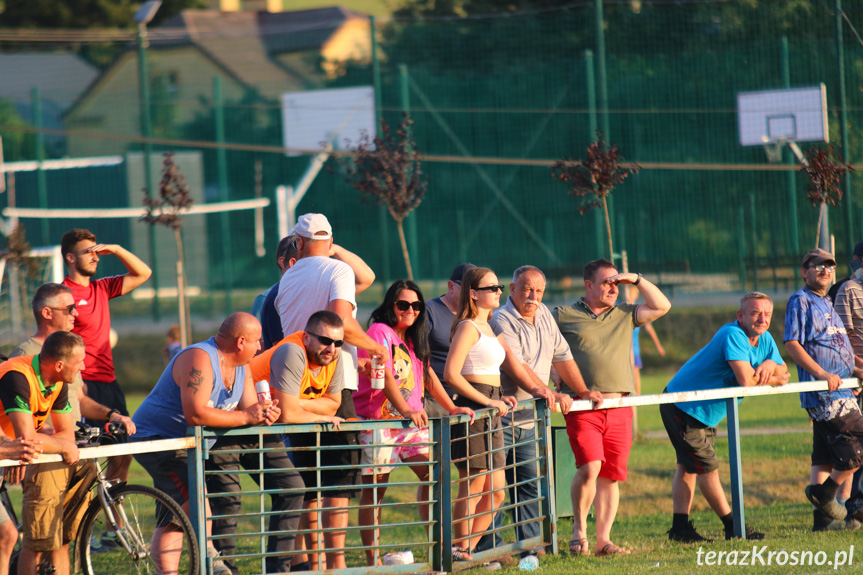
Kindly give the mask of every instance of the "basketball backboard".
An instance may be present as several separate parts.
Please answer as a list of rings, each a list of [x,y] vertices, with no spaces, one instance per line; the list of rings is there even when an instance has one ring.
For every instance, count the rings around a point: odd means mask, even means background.
[[[826,88],[823,83],[818,86],[764,91],[738,93],[737,98],[739,141],[741,146],[762,146],[779,142],[829,141],[826,99]]]
[[[343,148],[345,140],[350,140],[353,145],[359,141],[362,132],[367,132],[372,139],[376,134],[374,91],[371,86],[350,88],[318,90],[282,94],[282,108],[284,143],[289,156],[318,153],[328,141],[336,149]]]

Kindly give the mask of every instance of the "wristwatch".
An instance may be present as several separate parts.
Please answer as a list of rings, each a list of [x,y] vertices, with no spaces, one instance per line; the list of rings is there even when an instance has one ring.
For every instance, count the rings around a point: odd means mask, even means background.
[[[111,416],[115,413],[120,413],[120,411],[116,409],[110,409],[105,418],[106,421],[110,421]]]
[[[633,286],[637,286],[640,282],[642,278],[643,277],[641,273],[637,273],[637,278],[632,284]]]

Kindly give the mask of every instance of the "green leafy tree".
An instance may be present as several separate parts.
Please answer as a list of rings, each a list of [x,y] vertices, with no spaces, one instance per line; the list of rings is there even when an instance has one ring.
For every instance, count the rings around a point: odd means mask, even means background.
[[[29,127],[28,123],[18,115],[13,102],[0,99],[0,126],[8,128],[4,130],[0,129],[0,136],[3,142],[4,161],[17,161],[31,158],[34,144],[34,135],[19,129]]]

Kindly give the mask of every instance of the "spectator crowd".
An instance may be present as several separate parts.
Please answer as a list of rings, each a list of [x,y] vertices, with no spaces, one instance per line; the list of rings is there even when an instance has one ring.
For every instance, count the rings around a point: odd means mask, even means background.
[[[418,285],[409,279],[392,282],[364,329],[357,320],[357,294],[372,286],[376,274],[358,255],[334,243],[332,226],[323,214],[305,214],[276,248],[280,280],[256,298],[252,313],[236,312],[225,319],[213,337],[181,349],[170,333],[166,368],[140,407],[130,417],[122,387],[116,380],[110,340],[110,300],[128,293],[149,279],[151,271],[143,261],[119,245],[99,243],[87,229],[64,233],[60,246],[67,274],[63,283],[41,285],[31,301],[37,329],[0,367],[0,457],[22,462],[5,470],[6,482],[23,483],[23,529],[18,574],[33,574],[43,555],[50,554],[58,575],[69,574],[68,544],[75,530],[64,524],[63,496],[79,468],[74,421],[123,423],[134,442],[186,436],[188,425],[221,428],[319,422],[327,432],[262,436],[232,435],[210,440],[206,487],[208,550],[216,575],[239,574],[234,558],[241,501],[240,469],[265,471],[249,474],[268,496],[266,573],[347,568],[344,551],[351,499],[358,499],[360,531],[369,567],[382,561],[374,550],[390,473],[403,464],[418,478],[417,516],[429,520],[430,418],[465,416],[451,428],[451,453],[459,478],[453,513],[452,560],[459,561],[501,545],[502,506],[509,495],[517,540],[537,539],[541,530],[537,426],[532,410],[514,410],[519,401],[534,398],[563,413],[577,471],[571,486],[573,525],[569,554],[605,557],[631,553],[611,537],[633,441],[633,409],[628,407],[605,408],[603,402],[640,393],[637,333],[643,326],[664,354],[651,324],[671,310],[667,296],[640,273],[623,272],[606,259],[593,260],[584,266],[584,297],[551,310],[542,303],[548,281],[541,269],[527,264],[514,270],[508,286],[493,270],[463,262],[452,271],[445,295],[427,300]],[[853,251],[852,276],[829,295],[836,268],[835,257],[822,249],[807,252],[800,267],[804,286],[788,300],[783,347],[796,364],[799,381],[825,380],[827,390],[801,393],[801,403],[813,424],[811,480],[803,495],[813,504],[813,531],[859,528],[863,513],[859,471],[863,462],[863,421],[855,390],[840,388],[841,378],[863,377],[863,242]],[[744,294],[735,317],[668,382],[669,393],[743,386],[779,386],[789,382],[790,373],[769,330],[774,302],[762,292]],[[718,424],[727,416],[725,399],[662,404],[659,412],[676,455],[670,540],[684,543],[709,542],[689,519],[696,485],[722,523],[726,540],[735,537],[732,514],[720,481],[714,443]],[[188,510],[190,486],[186,451],[135,454],[154,484]],[[162,572],[176,572],[178,561],[171,525],[164,525],[153,536]],[[19,532],[0,507],[0,575],[5,574]],[[113,255],[128,269],[124,275],[95,279],[100,258]],[[343,430],[341,423],[360,419],[411,423],[359,432]],[[132,456],[116,456],[109,461],[108,477],[125,482]],[[62,463],[30,465],[41,453],[60,453]],[[110,532],[90,545],[108,549],[118,544]],[[592,401],[592,410],[570,411],[576,399]],[[766,534],[747,525],[746,539],[764,539]],[[595,509],[595,533],[588,534],[588,512]],[[542,557],[543,547],[523,551]]]

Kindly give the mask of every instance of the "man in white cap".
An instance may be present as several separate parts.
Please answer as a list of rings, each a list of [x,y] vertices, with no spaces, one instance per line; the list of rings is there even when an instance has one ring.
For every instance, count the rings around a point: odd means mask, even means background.
[[[292,334],[304,330],[309,319],[316,311],[325,310],[337,313],[344,325],[344,341],[339,362],[343,380],[341,403],[335,416],[348,420],[356,417],[352,394],[358,387],[356,347],[367,350],[370,356],[380,355],[385,362],[388,358],[387,348],[370,338],[356,320],[356,288],[354,268],[359,257],[334,245],[332,229],[324,214],[303,214],[290,234],[296,235],[295,245],[298,253],[297,262],[284,273],[280,281],[275,303],[280,317],[283,334]],[[328,444],[359,446],[358,432],[351,431],[326,433]],[[340,466],[354,466],[354,476],[358,475],[360,450],[347,448],[341,451]],[[340,517],[331,517],[332,528],[346,528],[348,517],[346,512]],[[348,498],[334,498],[333,504],[337,507],[347,507]],[[359,478],[355,477],[346,484],[357,485]],[[304,561],[301,556],[294,561]]]

